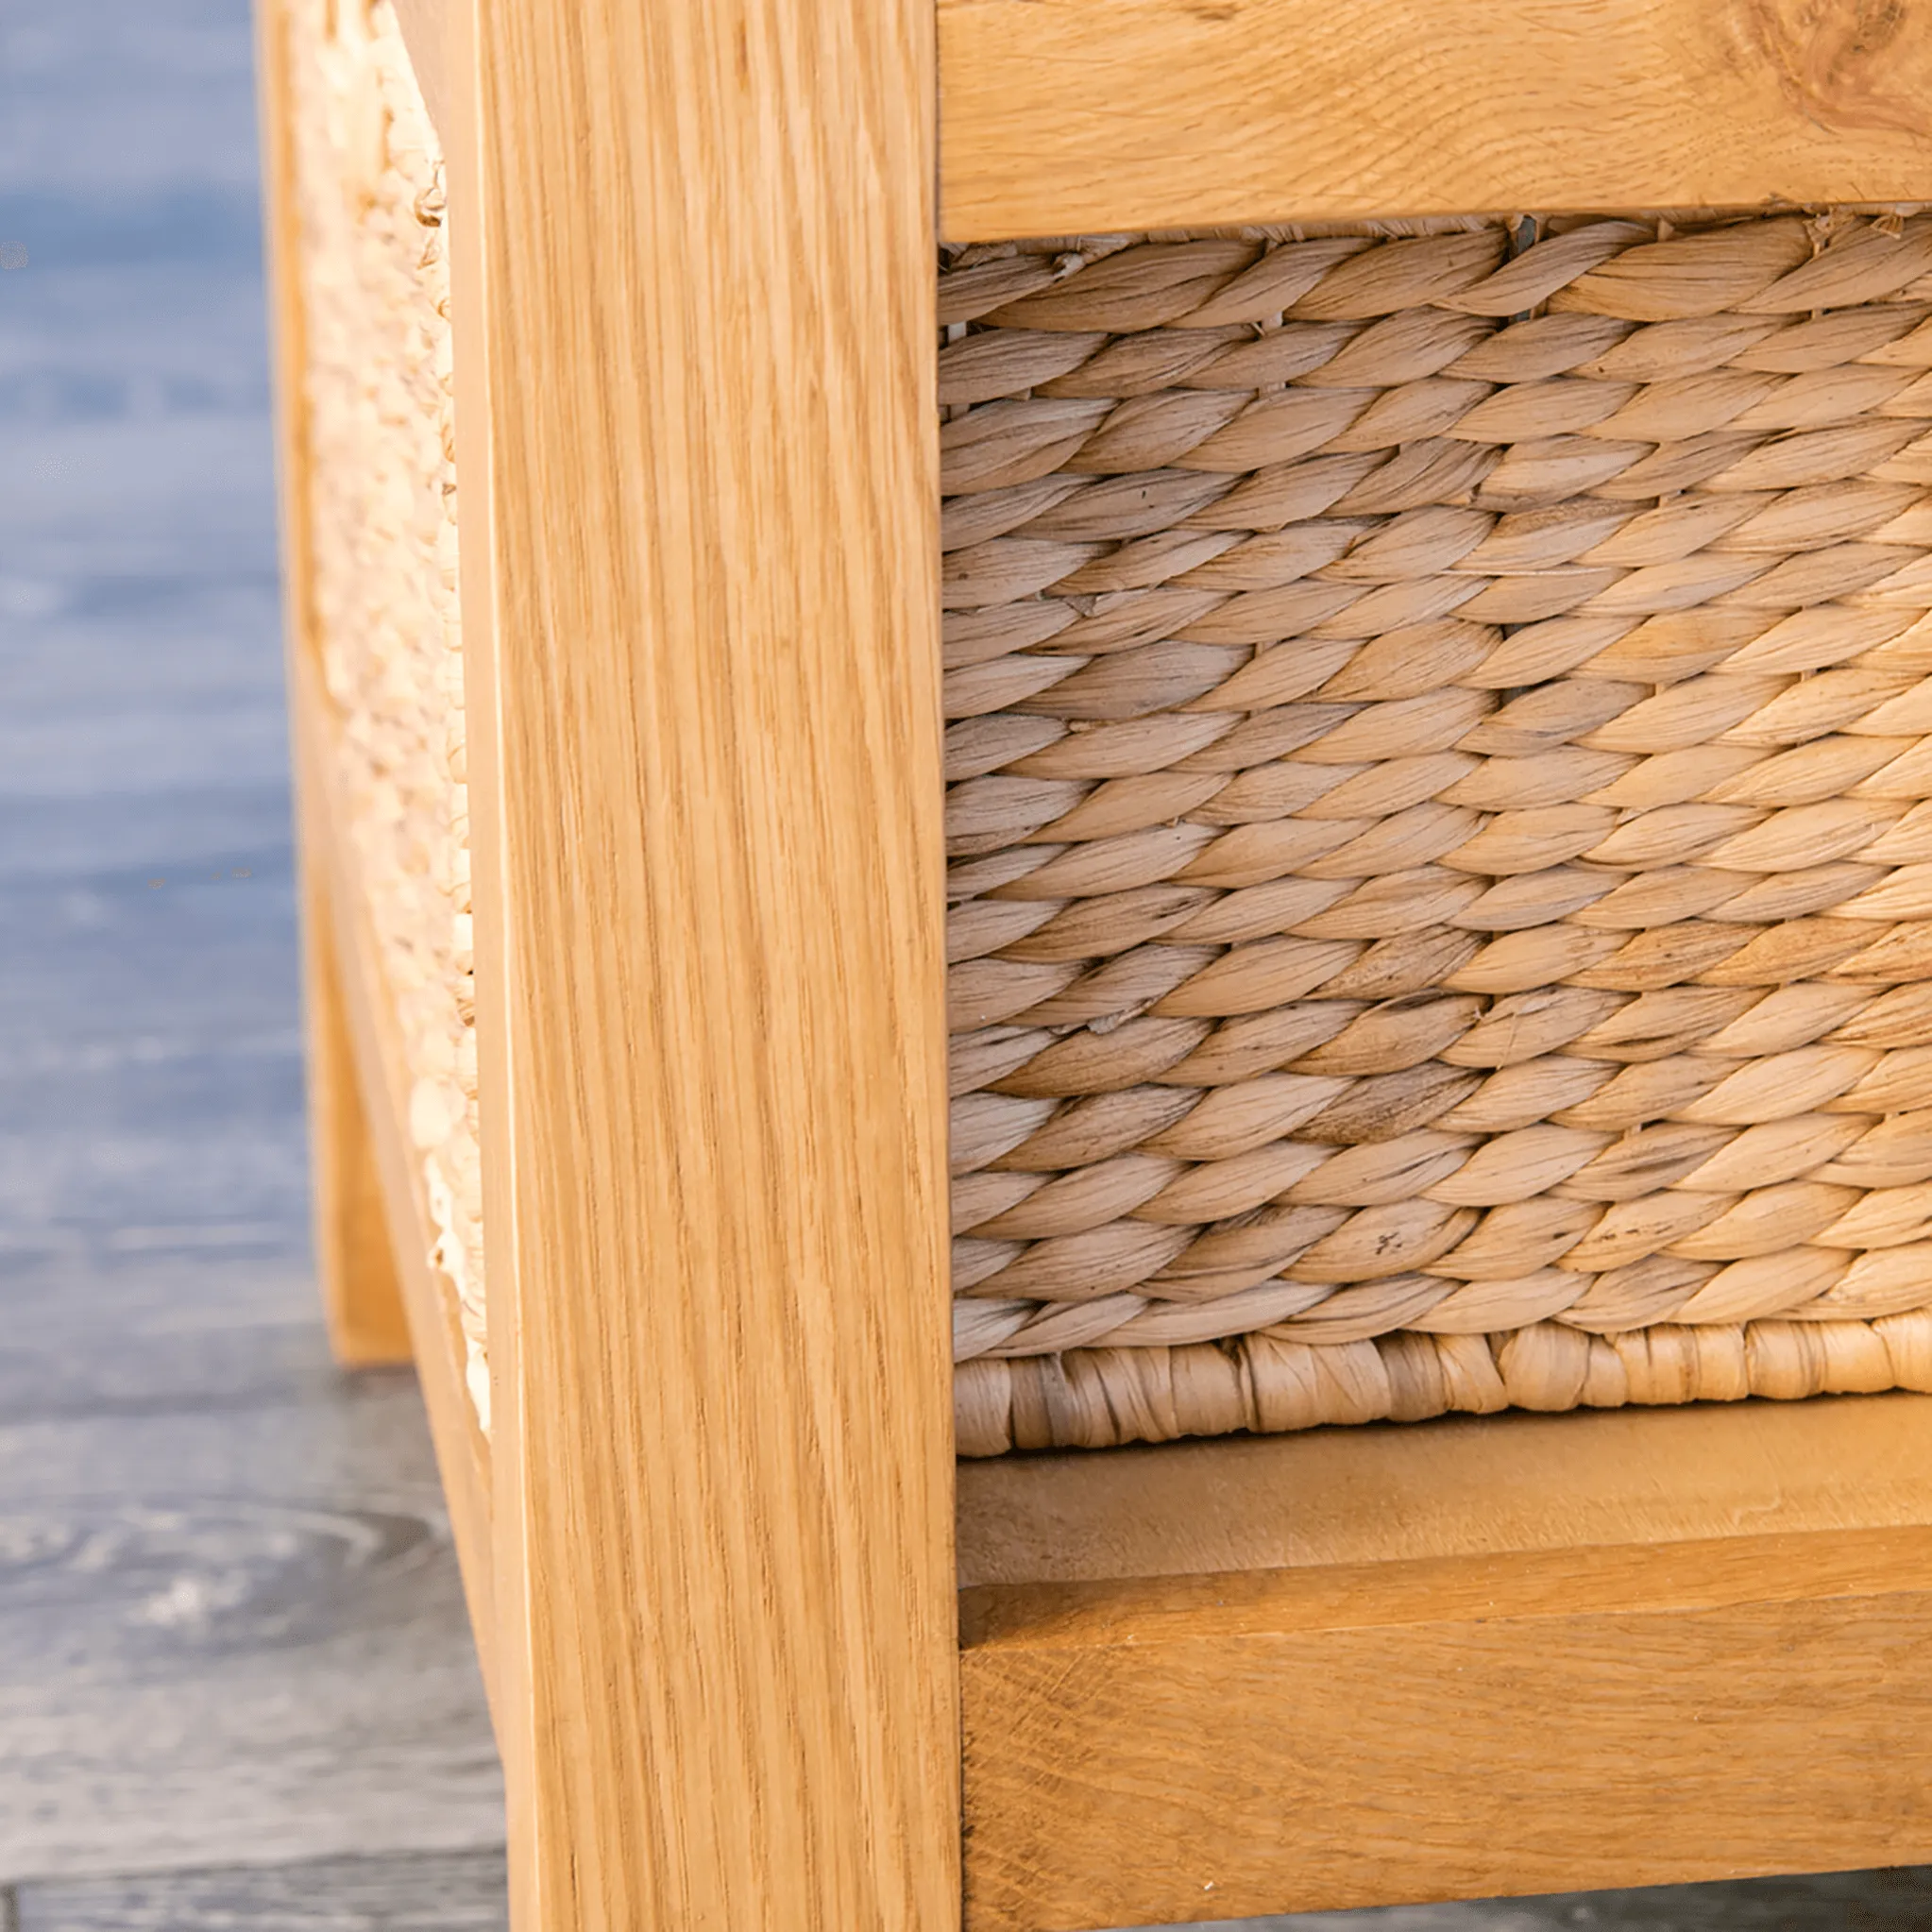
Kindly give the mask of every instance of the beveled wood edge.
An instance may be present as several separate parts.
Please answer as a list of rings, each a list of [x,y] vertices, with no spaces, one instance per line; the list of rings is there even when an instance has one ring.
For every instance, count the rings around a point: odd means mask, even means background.
[[[1883,1528],[1770,1532],[1646,1544],[1602,1545],[1228,1572],[970,1587],[961,1590],[961,1652],[1094,1652],[1178,1639],[1226,1642],[1263,1635],[1335,1631],[1389,1631],[1470,1622],[1559,1624],[1600,1614],[1665,1614],[1746,1603],[1798,1604],[1932,1587],[1932,1523]]]
[[[377,1166],[383,1191],[418,1374],[443,1483],[484,1681],[495,1703],[490,1449],[465,1385],[466,1347],[452,1294],[429,1260],[436,1240],[420,1173],[407,1132],[407,1091],[398,1025],[383,986],[374,933],[344,833],[346,822],[337,795],[333,716],[317,670],[304,654],[294,654],[290,674],[297,783],[311,856],[323,872],[347,1018]]]

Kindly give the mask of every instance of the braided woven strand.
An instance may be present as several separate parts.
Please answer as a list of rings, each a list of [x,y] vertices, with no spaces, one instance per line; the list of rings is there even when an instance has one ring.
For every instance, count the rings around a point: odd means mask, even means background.
[[[1398,238],[1275,232],[968,251],[941,272],[954,1054],[955,1275],[961,1449],[968,1452],[1440,1413],[1918,1384],[1921,1310],[1932,1293],[1932,221],[1787,216],[1699,228],[1580,220],[1521,248],[1500,223]]]

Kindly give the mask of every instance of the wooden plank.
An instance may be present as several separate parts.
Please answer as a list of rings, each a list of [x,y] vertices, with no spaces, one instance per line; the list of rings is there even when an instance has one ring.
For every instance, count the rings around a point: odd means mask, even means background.
[[[321,831],[304,816],[312,801],[298,798],[297,829],[314,1244],[317,1270],[333,1346],[344,1365],[364,1366],[409,1360],[408,1330],[347,1031],[332,921],[314,847]],[[306,328],[301,296],[288,71],[288,31],[281,0],[262,0],[257,18],[258,82],[264,171],[264,236],[273,353],[280,530],[283,560],[285,651],[290,665],[314,662],[318,644],[314,599],[309,426],[305,398]]]
[[[958,1924],[956,1652],[944,1208],[932,215],[932,21],[928,0],[482,1],[450,34],[458,422],[500,1581],[500,1713],[508,1708],[513,1922],[525,1931],[580,1925],[943,1928]]]
[[[1224,1575],[969,1590],[962,1599],[967,1924],[976,1932],[1045,1932],[1446,1897],[1476,1897],[1924,1860],[1932,1844],[1932,1528],[1807,1533]]]
[[[1261,222],[1515,212],[1915,200],[1932,196],[1932,6],[1844,0],[938,0],[941,124],[941,232],[960,241]]]
[[[116,1877],[22,1888],[15,1932],[179,1932],[186,1926],[246,1926],[248,1932],[367,1932],[373,1926],[406,1927],[408,1932],[502,1932],[506,1924],[504,1865],[500,1849],[462,1852],[404,1854],[132,1877]]]
[[[1422,1428],[1390,1426],[964,1463],[958,1470],[958,1565],[962,1585],[1174,1576],[1714,1538],[1738,1534],[1906,1527],[1932,1523],[1932,1397],[1904,1394],[1544,1415],[1445,1418]]]
[[[305,816],[308,802],[297,799],[297,837],[315,1250],[325,1306],[338,1359],[352,1366],[406,1361],[411,1353],[407,1325],[349,1042],[327,889],[318,882],[317,829]],[[292,135],[287,117],[287,29],[280,0],[263,0],[258,13],[258,64],[265,176],[266,247],[274,354],[278,459],[287,652],[290,665],[313,663],[317,646],[313,596],[308,427],[303,384],[306,336],[299,283]]]
[[[297,652],[291,664],[297,821],[310,831],[312,861],[322,875],[334,931],[343,1009],[361,1093],[368,1098],[369,1146],[380,1181],[419,1378],[447,1494],[480,1656],[496,1708],[492,1514],[493,1458],[465,1385],[466,1352],[453,1296],[431,1263],[434,1238],[420,1167],[407,1131],[407,1086],[398,1024],[388,1003],[373,930],[344,837],[347,811],[331,781],[337,766],[328,702],[313,659]]]
[[[316,1263],[333,1351],[345,1367],[407,1364],[414,1353],[384,1202],[350,1041],[331,912],[317,859],[303,861],[301,880],[306,1062]],[[315,835],[313,827],[297,827],[305,846]]]

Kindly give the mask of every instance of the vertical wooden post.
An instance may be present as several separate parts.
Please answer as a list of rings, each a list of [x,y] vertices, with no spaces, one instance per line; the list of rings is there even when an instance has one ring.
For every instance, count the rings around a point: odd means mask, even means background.
[[[314,1253],[332,1347],[347,1367],[407,1363],[413,1352],[365,1110],[347,1028],[339,960],[314,804],[298,785],[294,802],[303,955],[303,986]],[[259,96],[265,169],[265,249],[276,386],[280,502],[290,705],[300,704],[304,681],[293,674],[297,653],[314,652],[302,321],[288,106],[286,25],[278,0],[258,0],[257,18]]]
[[[304,823],[314,807],[298,792],[297,805],[301,880],[301,922],[314,1244],[331,1344],[337,1361],[350,1368],[411,1362],[413,1347],[375,1153],[349,1033],[328,888],[320,856],[310,845]]]
[[[448,38],[460,479],[492,1362],[500,1710],[511,1794],[513,1922],[519,1931],[945,1932],[958,1924],[957,1661],[946,1275],[933,297],[933,84],[931,0],[459,0]]]

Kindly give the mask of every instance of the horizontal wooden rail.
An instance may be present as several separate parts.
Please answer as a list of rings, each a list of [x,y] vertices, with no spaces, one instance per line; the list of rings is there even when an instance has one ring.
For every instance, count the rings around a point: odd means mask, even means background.
[[[1932,1849],[1932,1528],[1795,1534],[1159,1580],[969,1591],[962,1602],[966,1918],[971,1932],[1045,1932],[1451,1897],[1477,1897],[1921,1862]]]
[[[1761,1534],[1932,1526],[1932,1395],[1894,1394],[1533,1415],[1442,1418],[1424,1429],[1394,1425],[968,1462],[958,1467],[958,1564],[962,1586],[1058,1583],[1402,1561]]]
[[[1884,201],[1932,196],[1932,8],[1917,0],[940,0],[941,234],[957,241],[1239,224],[1461,213]]]
[[[1923,0],[939,0],[940,232],[952,242],[1239,224],[1496,212],[1881,203],[1932,199],[1932,5]],[[398,15],[432,118],[444,121],[446,0],[397,0]]]
[[[967,1925],[971,1932],[1026,1932],[1918,1861],[1932,1848],[1932,1398],[1894,1395],[1808,1403],[1496,1418],[980,1463],[959,1469]]]

